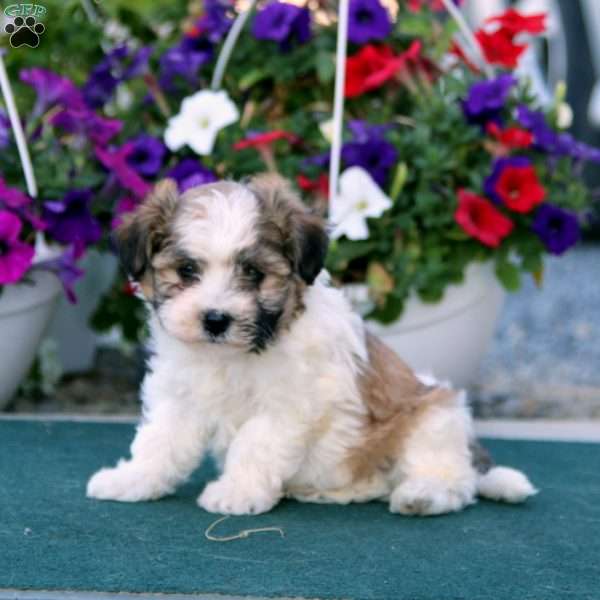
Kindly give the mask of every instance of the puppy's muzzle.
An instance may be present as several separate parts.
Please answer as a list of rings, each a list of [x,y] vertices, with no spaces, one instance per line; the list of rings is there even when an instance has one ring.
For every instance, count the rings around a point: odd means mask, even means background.
[[[203,317],[203,326],[205,331],[209,334],[211,338],[218,338],[225,335],[233,320],[232,316],[227,313],[214,310],[208,310]]]

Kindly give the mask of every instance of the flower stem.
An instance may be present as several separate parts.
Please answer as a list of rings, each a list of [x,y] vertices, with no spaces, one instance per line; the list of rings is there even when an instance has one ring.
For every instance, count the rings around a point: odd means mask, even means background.
[[[148,87],[149,91],[156,103],[162,115],[168,119],[172,114],[170,107],[155,76],[150,73],[146,73],[143,78]]]

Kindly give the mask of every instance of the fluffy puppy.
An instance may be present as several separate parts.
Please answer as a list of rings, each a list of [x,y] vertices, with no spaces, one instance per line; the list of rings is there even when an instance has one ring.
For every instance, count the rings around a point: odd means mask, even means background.
[[[96,473],[86,486],[89,498],[124,501],[153,500],[172,493],[195,469],[206,452],[211,451],[221,468],[220,478],[207,484],[197,500],[202,509],[216,513],[253,514],[268,511],[284,496],[306,501],[348,503],[378,499],[388,501],[391,511],[406,514],[433,515],[458,510],[474,502],[477,495],[517,503],[536,492],[523,473],[503,467],[490,468],[479,460],[464,394],[415,375],[389,348],[367,331],[340,291],[330,286],[323,266],[328,241],[323,222],[304,207],[285,181],[273,176],[258,176],[245,185],[221,182],[194,188],[179,197],[173,181],[164,181],[122,225],[117,234],[121,258],[131,278],[138,282],[149,309],[152,357],[142,387],[143,417],[131,447],[131,458]]]

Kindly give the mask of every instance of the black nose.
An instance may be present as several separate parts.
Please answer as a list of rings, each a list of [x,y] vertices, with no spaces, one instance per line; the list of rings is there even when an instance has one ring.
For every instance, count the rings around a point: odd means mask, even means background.
[[[232,320],[232,317],[226,313],[214,310],[210,310],[205,313],[203,320],[203,324],[206,331],[213,337],[218,337],[226,332]]]

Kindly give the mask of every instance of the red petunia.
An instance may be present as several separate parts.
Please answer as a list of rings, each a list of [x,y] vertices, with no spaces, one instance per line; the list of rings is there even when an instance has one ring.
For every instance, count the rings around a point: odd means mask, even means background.
[[[501,144],[508,149],[527,148],[531,146],[534,140],[534,137],[532,133],[524,129],[517,127],[510,127],[503,130],[494,122],[489,122],[486,128],[487,132]]]
[[[455,220],[464,231],[485,245],[493,248],[498,247],[504,238],[510,234],[513,228],[512,221],[495,208],[489,200],[461,188],[458,192],[458,206],[455,212]]]
[[[419,58],[421,47],[420,41],[414,41],[406,51],[398,55],[394,54],[392,48],[385,46],[366,45],[356,54],[347,59],[346,67],[345,96],[350,98],[378,88],[391,79],[406,66],[407,62]]]
[[[533,166],[513,166],[507,165],[502,170],[495,184],[494,189],[497,196],[501,199],[505,206],[516,212],[523,213],[528,213],[543,201],[546,195],[546,191],[540,183]]]
[[[240,150],[253,147],[263,147],[268,146],[275,141],[282,139],[285,139],[291,143],[298,143],[299,139],[298,137],[288,132],[281,130],[274,130],[269,132],[252,135],[244,139],[237,142],[233,145],[233,150]]]
[[[297,176],[297,183],[301,190],[311,193],[315,193],[325,198],[329,198],[329,176],[323,173],[318,176],[318,179],[313,180],[301,174]]]
[[[523,33],[528,33],[534,35],[543,33],[546,29],[546,19],[547,15],[544,13],[538,13],[525,15],[511,8],[501,14],[486,19],[486,23],[493,24],[497,24],[508,33],[514,36]]]
[[[490,33],[480,30],[474,34],[479,43],[487,62],[493,65],[498,65],[510,69],[516,68],[519,59],[522,54],[526,50],[527,46],[522,44],[516,44],[513,39],[513,35],[508,30],[501,28],[494,32]]]

